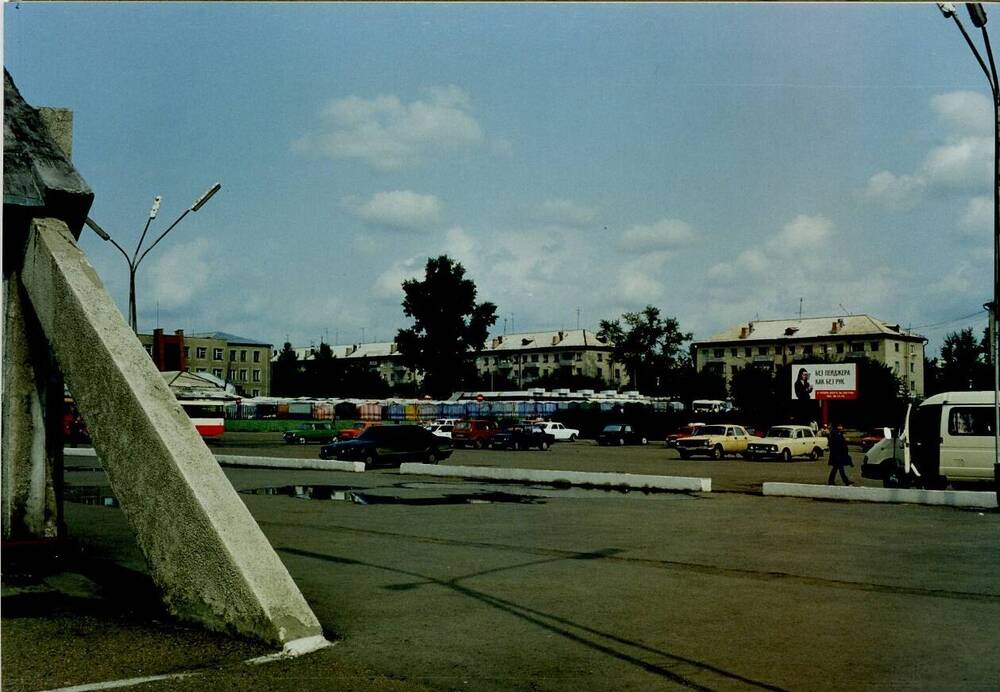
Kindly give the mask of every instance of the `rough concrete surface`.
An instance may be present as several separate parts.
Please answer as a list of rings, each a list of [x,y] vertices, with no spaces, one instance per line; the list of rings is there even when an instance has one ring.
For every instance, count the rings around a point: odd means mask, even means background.
[[[216,629],[228,630],[278,643],[322,633],[317,620],[287,572],[145,352],[129,328],[64,224],[54,220],[34,221],[25,258],[22,282],[91,434],[93,442],[169,606],[176,614]]]

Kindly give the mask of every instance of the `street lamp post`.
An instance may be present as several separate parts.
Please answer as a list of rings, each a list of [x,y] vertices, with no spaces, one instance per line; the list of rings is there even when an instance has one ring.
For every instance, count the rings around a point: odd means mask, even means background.
[[[138,268],[142,261],[161,240],[191,212],[197,212],[221,187],[220,183],[215,183],[204,193],[156,238],[149,247],[142,251],[142,245],[152,222],[157,216],[161,200],[160,195],[154,198],[145,226],[134,251],[131,255],[123,248],[102,228],[94,221],[88,217],[85,222],[95,233],[105,241],[110,242],[124,257],[129,269],[129,301],[128,308],[129,324],[133,331],[138,334],[136,291],[136,276]]]
[[[985,61],[960,20],[953,3],[937,3],[944,16],[953,20],[958,27],[977,60],[989,83],[994,109],[994,177],[993,184],[994,206],[994,226],[993,297],[990,305],[990,350],[994,371],[994,439],[995,443],[994,474],[997,496],[1000,501],[1000,360],[998,350],[997,328],[1000,321],[997,314],[1000,307],[1000,83],[986,25],[987,17],[982,3],[965,3],[973,25],[981,30],[989,66]]]

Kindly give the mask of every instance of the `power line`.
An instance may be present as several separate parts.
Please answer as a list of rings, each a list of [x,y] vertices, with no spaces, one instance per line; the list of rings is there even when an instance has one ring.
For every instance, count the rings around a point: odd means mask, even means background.
[[[926,329],[943,326],[964,320],[967,320],[976,317],[986,316],[986,312],[981,308],[975,312],[956,318],[952,318],[944,321],[922,325],[917,325],[911,329]]]

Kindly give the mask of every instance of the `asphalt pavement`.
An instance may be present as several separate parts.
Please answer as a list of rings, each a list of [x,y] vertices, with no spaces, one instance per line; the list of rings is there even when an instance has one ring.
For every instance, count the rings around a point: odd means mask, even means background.
[[[35,690],[160,674],[196,672],[195,676],[145,684],[149,689],[666,689],[993,688],[1000,679],[1000,580],[1000,514],[935,507],[816,501],[758,496],[760,483],[772,480],[826,482],[825,462],[681,461],[661,446],[605,448],[579,442],[557,445],[548,452],[457,452],[453,463],[712,476],[713,494],[617,492],[487,484],[403,476],[390,469],[361,473],[227,469],[228,475],[300,587],[336,646],[299,659],[252,666],[241,663],[266,649],[175,622],[158,609],[137,547],[96,463],[71,460],[66,516],[72,542],[52,564],[4,555],[3,689]],[[317,447],[286,447],[263,438],[230,438],[221,445],[225,453],[316,455]]]

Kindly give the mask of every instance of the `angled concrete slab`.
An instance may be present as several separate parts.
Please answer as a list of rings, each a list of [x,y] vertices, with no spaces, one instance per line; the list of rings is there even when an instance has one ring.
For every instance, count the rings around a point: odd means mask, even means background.
[[[442,477],[455,477],[490,480],[613,487],[626,487],[634,489],[645,489],[705,492],[711,492],[711,478],[680,477],[618,473],[563,471],[516,468],[483,467],[427,464],[419,463],[403,463],[400,467],[400,474],[426,475]]]
[[[216,455],[215,458],[221,466],[294,470],[308,470],[341,471],[356,473],[364,472],[367,468],[363,462],[352,462],[332,460],[284,458],[255,456],[233,455]],[[84,457],[97,458],[96,450],[89,448],[65,448],[64,455],[68,457]]]
[[[173,613],[213,628],[278,643],[322,635],[320,625],[286,570],[111,299],[65,224],[55,219],[33,220],[20,279],[87,426],[111,485],[151,567],[152,574]]]

